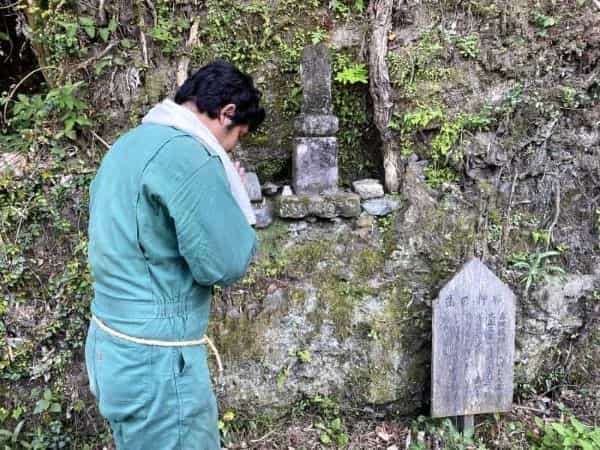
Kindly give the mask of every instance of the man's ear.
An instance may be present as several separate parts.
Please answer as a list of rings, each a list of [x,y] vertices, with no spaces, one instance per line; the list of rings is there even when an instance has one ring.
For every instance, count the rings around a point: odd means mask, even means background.
[[[227,104],[221,109],[220,113],[221,117],[223,117],[229,119],[231,125],[231,121],[236,111],[236,105],[234,104]]]

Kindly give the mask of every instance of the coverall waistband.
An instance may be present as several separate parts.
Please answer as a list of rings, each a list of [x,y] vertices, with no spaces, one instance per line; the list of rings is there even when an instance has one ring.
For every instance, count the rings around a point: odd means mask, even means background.
[[[125,317],[136,319],[142,319],[165,318],[193,314],[197,314],[205,312],[208,306],[199,300],[197,296],[183,297],[175,299],[164,300],[150,299],[129,299],[112,297],[96,293],[92,305],[92,312],[102,317],[108,316]]]

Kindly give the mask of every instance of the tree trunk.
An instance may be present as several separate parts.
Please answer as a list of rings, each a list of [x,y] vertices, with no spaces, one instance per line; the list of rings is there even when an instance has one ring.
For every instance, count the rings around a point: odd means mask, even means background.
[[[52,70],[58,71],[60,68],[48,65],[47,61],[48,53],[45,47],[34,39],[32,35],[34,29],[36,30],[38,20],[36,19],[35,15],[29,12],[28,9],[20,10],[15,8],[15,12],[20,18],[21,23],[28,26],[31,31],[25,26],[20,30],[28,41],[37,61],[38,67],[48,86],[53,87],[55,84],[55,78],[52,73]],[[29,6],[33,5],[32,1],[27,1]]]
[[[397,192],[400,186],[401,170],[401,161],[398,144],[388,126],[392,115],[393,103],[391,99],[391,88],[386,58],[388,47],[388,36],[391,31],[392,23],[393,0],[371,0],[369,7],[369,16],[371,32],[369,44],[369,89],[373,104],[374,112],[374,122],[379,132],[382,143],[382,151],[386,191]]]

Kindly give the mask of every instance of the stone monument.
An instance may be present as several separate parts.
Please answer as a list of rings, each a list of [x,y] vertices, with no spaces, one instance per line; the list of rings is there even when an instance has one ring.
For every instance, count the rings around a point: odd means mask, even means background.
[[[464,416],[465,428],[472,428],[472,415],[477,414],[507,411],[511,409],[513,396],[513,371],[515,344],[515,296],[507,285],[500,280],[478,259],[474,258],[467,263],[441,291],[433,306],[433,320],[432,391],[431,413],[432,417]]]
[[[292,184],[296,194],[319,194],[325,191],[333,192],[337,190],[338,178],[337,151],[337,140],[335,135],[338,130],[338,118],[332,114],[331,79],[332,73],[330,57],[327,47],[323,43],[315,46],[306,46],[303,52],[301,67],[301,74],[303,89],[303,104],[301,114],[295,121],[295,136],[292,163],[293,180]]]

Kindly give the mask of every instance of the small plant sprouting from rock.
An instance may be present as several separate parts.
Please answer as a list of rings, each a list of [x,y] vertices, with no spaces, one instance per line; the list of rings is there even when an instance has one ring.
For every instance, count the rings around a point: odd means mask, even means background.
[[[537,433],[529,433],[533,441],[532,450],[549,450],[570,449],[579,448],[583,450],[592,450],[600,448],[600,427],[589,427],[582,423],[574,417],[570,417],[568,422],[561,422],[547,423],[536,416],[535,423],[538,428]]]
[[[478,36],[474,35],[469,35],[469,36],[458,38],[456,42],[456,45],[461,55],[466,58],[477,59],[480,53]]]
[[[314,46],[328,39],[328,37],[329,37],[327,32],[320,28],[315,30],[310,33],[311,42]]]
[[[344,446],[348,444],[349,440],[348,435],[343,431],[342,422],[340,418],[336,418],[330,421],[318,423],[315,427],[323,431],[320,436],[320,441],[326,445],[335,444],[339,446]]]
[[[79,24],[88,36],[90,39],[94,39],[98,35],[105,44],[109,41],[110,34],[115,32],[117,28],[117,23],[114,17],[109,22],[108,26],[104,27],[98,27],[93,17],[83,16],[79,18]]]
[[[543,252],[527,254],[528,253],[516,253],[511,256],[511,263],[513,268],[522,272],[521,282],[525,284],[524,291],[526,297],[531,287],[537,283],[548,278],[553,275],[561,274],[565,273],[564,269],[557,265],[550,264],[551,259],[562,254],[555,250],[551,250]]]
[[[309,350],[300,350],[294,351],[290,350],[288,354],[292,357],[296,357],[303,363],[310,363],[312,359],[311,354]]]
[[[535,12],[534,18],[534,22],[538,29],[537,34],[541,37],[546,37],[548,33],[548,29],[556,25],[559,22],[555,18],[544,14],[539,10]]]
[[[337,81],[344,85],[347,84],[358,84],[356,83],[364,84],[368,84],[368,74],[367,69],[365,64],[357,63],[348,66],[344,68],[336,74],[335,79]]]
[[[87,115],[88,105],[80,97],[80,92],[86,86],[82,80],[74,83],[68,82],[62,86],[52,88],[45,94],[35,94],[31,95],[19,94],[16,101],[10,110],[11,114],[8,123],[11,131],[19,134],[21,139],[17,149],[25,151],[31,146],[38,146],[53,141],[57,141],[64,137],[74,141],[77,131],[90,126],[91,122]],[[6,106],[11,100],[7,97],[1,97],[0,104]]]
[[[349,16],[353,11],[360,14],[364,12],[366,6],[365,4],[365,0],[333,0],[330,4],[333,11],[337,18],[343,18]]]
[[[223,445],[228,446],[231,442],[231,435],[230,437],[233,422],[235,418],[235,413],[231,411],[226,411],[223,415],[218,422],[218,427],[221,434],[221,438]]]
[[[61,413],[61,405],[55,400],[57,400],[50,389],[46,389],[41,399],[37,401],[33,414],[41,414],[47,411],[54,413]]]
[[[459,432],[452,423],[450,419],[434,419],[423,416],[419,416],[417,419],[412,421],[411,428],[412,434],[417,437],[408,448],[410,450],[425,450],[429,448],[442,448],[449,450],[486,450],[485,446],[481,444],[475,439],[472,431],[463,433]],[[426,441],[437,444],[434,447],[430,447]]]

